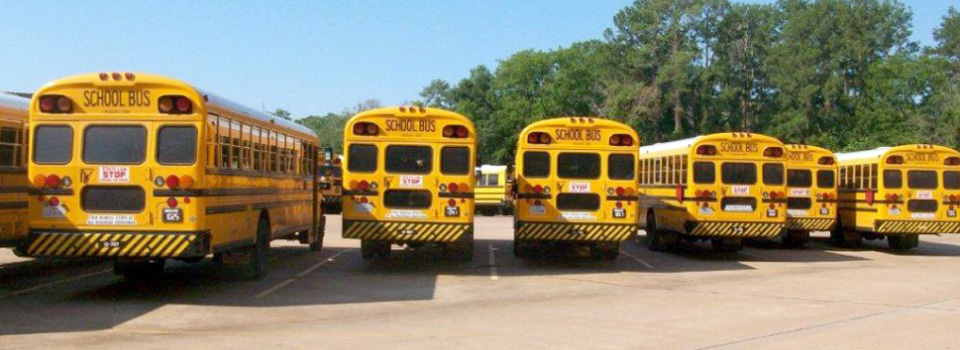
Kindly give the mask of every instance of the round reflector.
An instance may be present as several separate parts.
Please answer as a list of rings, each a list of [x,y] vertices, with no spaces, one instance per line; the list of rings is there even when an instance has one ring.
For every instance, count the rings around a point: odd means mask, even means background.
[[[448,206],[451,207],[455,207],[456,205],[456,200],[454,199],[449,199],[448,202]]]
[[[452,137],[454,134],[454,127],[452,126],[445,126],[442,131],[443,136],[446,137]]]
[[[173,197],[169,197],[167,201],[167,205],[171,208],[176,208],[178,204],[178,201]]]

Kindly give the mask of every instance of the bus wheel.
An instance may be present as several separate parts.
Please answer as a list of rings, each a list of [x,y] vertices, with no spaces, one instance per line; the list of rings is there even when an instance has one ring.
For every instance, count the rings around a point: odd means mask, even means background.
[[[253,247],[249,248],[250,252],[248,267],[251,279],[258,280],[265,278],[267,274],[268,268],[270,244],[270,227],[269,222],[266,217],[261,217],[258,223],[255,243]]]
[[[833,246],[847,248],[852,248],[858,246],[861,242],[861,237],[860,233],[853,231],[844,229],[841,227],[839,227],[830,232],[830,241]]]
[[[918,247],[919,243],[919,234],[896,234],[887,236],[888,244],[891,249],[900,250],[906,250]]]
[[[788,231],[783,238],[783,242],[784,246],[791,248],[801,248],[809,242],[810,233],[805,231]]]
[[[392,252],[390,242],[367,240],[361,240],[361,252],[362,258],[367,260],[382,259],[388,259]]]
[[[741,239],[721,238],[715,238],[711,240],[712,247],[715,252],[729,253],[738,252],[743,249],[743,243]]]
[[[314,228],[311,233],[315,235],[315,241],[308,246],[311,251],[317,252],[321,251],[323,246],[323,241],[325,234],[325,229],[326,217],[322,215],[319,226]]]
[[[619,255],[619,242],[613,243],[596,243],[591,246],[591,257],[596,260],[615,260]]]
[[[646,229],[646,235],[644,239],[644,245],[649,249],[653,251],[668,251],[675,247],[678,242],[678,236],[674,234],[666,233],[660,230],[657,225],[655,215],[652,211],[647,214]]]
[[[450,243],[446,246],[446,251],[451,257],[457,261],[466,262],[470,262],[473,260],[474,250],[474,241],[472,232],[466,232],[456,242]]]
[[[165,259],[158,259],[154,260],[138,261],[133,262],[127,261],[114,261],[113,269],[116,275],[121,275],[128,279],[147,279],[159,277],[162,275],[165,264]]]
[[[490,217],[495,216],[497,213],[497,209],[495,208],[485,208],[481,210],[482,215]]]

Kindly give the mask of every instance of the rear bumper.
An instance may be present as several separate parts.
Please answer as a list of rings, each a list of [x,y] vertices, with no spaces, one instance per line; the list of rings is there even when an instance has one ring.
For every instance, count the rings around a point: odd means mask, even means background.
[[[959,233],[960,233],[960,222],[948,221],[927,221],[905,220],[878,220],[875,227],[874,232],[881,233],[921,234]]]
[[[36,230],[29,233],[27,241],[22,251],[26,256],[45,257],[105,257],[128,258],[175,258],[204,257],[210,252],[209,232],[69,232]]]
[[[447,223],[412,222],[372,221],[344,220],[342,238],[398,242],[431,243],[450,243],[455,242],[466,233],[473,231],[473,224]]]
[[[540,222],[518,222],[519,226],[515,232],[515,239],[520,240],[553,241],[586,242],[621,242],[631,238],[637,232],[638,228],[635,224],[584,224]]]
[[[777,237],[781,234],[785,227],[784,223],[744,222],[701,221],[693,221],[688,223],[686,228],[689,235],[695,236],[714,237],[766,238],[772,238]]]
[[[836,223],[836,218],[788,218],[786,224],[786,230],[807,231],[829,231],[833,229]]]

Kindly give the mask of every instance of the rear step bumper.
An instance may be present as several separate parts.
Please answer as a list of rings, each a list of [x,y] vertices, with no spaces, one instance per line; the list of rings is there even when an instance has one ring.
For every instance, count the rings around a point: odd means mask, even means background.
[[[44,257],[111,257],[134,258],[175,258],[204,257],[210,252],[210,236],[208,231],[200,232],[90,232],[31,230],[26,243],[22,250],[27,256]]]
[[[593,224],[549,222],[520,222],[515,234],[515,239],[520,240],[555,241],[586,242],[620,242],[632,238],[637,232],[638,228],[636,224],[603,224],[599,223]]]

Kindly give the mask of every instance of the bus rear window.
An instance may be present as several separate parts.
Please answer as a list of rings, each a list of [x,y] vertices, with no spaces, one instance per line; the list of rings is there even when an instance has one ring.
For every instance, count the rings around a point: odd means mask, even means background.
[[[196,143],[197,135],[195,126],[165,126],[160,129],[158,133],[156,156],[157,162],[161,164],[176,164],[185,165],[194,164],[196,157]]]
[[[72,157],[73,131],[71,127],[67,126],[42,125],[35,128],[33,155],[34,162],[38,164],[65,164],[70,162]]]
[[[715,181],[715,167],[714,163],[708,162],[695,162],[693,166],[694,173],[693,176],[694,182],[698,184],[713,184]]]
[[[470,152],[468,147],[446,147],[441,150],[441,173],[452,175],[467,175],[470,171]]]
[[[431,172],[432,168],[432,149],[428,146],[387,146],[385,154],[385,168],[387,172],[392,173],[417,174],[427,174]]]
[[[911,189],[936,189],[938,186],[937,173],[934,171],[908,171],[908,187]]]
[[[792,169],[787,171],[787,183],[788,187],[801,187],[806,188],[812,186],[812,173],[810,170],[802,169]]]
[[[898,189],[902,187],[902,174],[900,170],[885,170],[883,175],[884,187],[888,189]]]
[[[530,151],[524,153],[523,159],[524,163],[523,168],[523,175],[530,178],[541,178],[548,177],[550,173],[550,157],[548,153],[544,152],[528,152]]]
[[[378,158],[376,146],[370,145],[354,144],[349,146],[348,151],[348,162],[347,166],[349,171],[361,172],[365,172],[367,173],[376,171]]]
[[[109,125],[107,126],[88,126],[84,132],[83,161],[89,164],[140,164],[145,160],[146,140],[146,129],[142,126],[131,126]]]
[[[595,179],[600,177],[600,155],[595,153],[562,153],[558,155],[558,175],[560,178],[583,179]]]
[[[723,184],[740,185],[752,185],[757,183],[757,169],[755,164],[751,163],[723,163],[721,167],[721,175]]]
[[[431,199],[432,197],[429,191],[418,190],[414,191],[406,190],[387,190],[384,194],[384,206],[388,208],[409,209],[428,209],[431,205]]]
[[[784,168],[783,164],[768,163],[763,165],[763,183],[766,185],[784,185]]]
[[[953,190],[960,189],[960,172],[956,171],[943,171],[943,178],[944,188]]]
[[[622,154],[613,154],[609,156],[608,163],[608,178],[614,180],[632,180],[635,175],[634,167],[635,159],[634,155]]]
[[[820,188],[835,188],[835,172],[832,170],[819,170],[817,173],[817,186]]]

